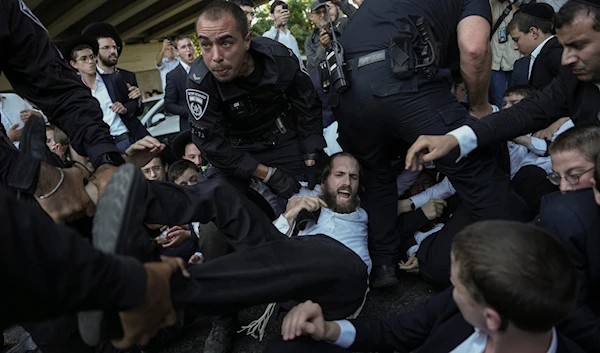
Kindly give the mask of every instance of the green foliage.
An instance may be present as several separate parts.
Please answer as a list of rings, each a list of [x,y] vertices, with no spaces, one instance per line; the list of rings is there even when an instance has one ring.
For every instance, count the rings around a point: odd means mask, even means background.
[[[297,40],[301,53],[304,54],[304,42],[311,34],[314,28],[312,21],[309,19],[310,7],[313,0],[289,0],[287,3],[289,7],[290,17],[288,24],[288,28]],[[251,29],[253,36],[260,36],[272,27],[273,23],[270,16],[270,4],[267,3],[255,8],[255,22]]]

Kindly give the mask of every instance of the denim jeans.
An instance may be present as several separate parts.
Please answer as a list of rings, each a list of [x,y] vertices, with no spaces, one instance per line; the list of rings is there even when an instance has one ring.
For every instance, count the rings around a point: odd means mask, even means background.
[[[491,75],[490,90],[491,103],[499,108],[503,107],[502,106],[503,94],[509,86],[509,83],[511,79],[512,71],[497,71],[493,70]]]

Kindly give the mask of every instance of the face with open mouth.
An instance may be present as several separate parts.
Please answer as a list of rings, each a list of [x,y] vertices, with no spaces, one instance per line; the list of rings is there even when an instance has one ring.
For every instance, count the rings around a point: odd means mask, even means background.
[[[184,62],[189,66],[191,66],[195,58],[195,48],[190,39],[186,37],[181,39],[176,42],[177,52],[180,57],[180,59]]]
[[[352,157],[344,155],[339,155],[333,160],[332,167],[329,175],[326,180],[322,183],[322,195],[329,208],[338,213],[350,213],[356,211],[359,203],[358,193],[359,185],[359,176],[360,172],[358,162]]]

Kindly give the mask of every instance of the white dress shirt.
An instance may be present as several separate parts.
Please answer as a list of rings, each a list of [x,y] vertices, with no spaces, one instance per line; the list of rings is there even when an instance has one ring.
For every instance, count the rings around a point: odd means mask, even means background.
[[[189,65],[182,61],[180,63],[182,67],[183,67],[187,74],[188,72],[188,75],[191,68]]]
[[[317,223],[309,224],[304,230],[299,232],[297,236],[303,236],[319,234],[324,234],[338,241],[356,253],[368,267],[368,274],[371,271],[372,265],[368,249],[368,217],[366,212],[362,208],[358,207],[356,211],[346,214],[337,213],[328,208],[321,208],[320,216]],[[286,218],[281,214],[274,224],[281,233],[288,234],[290,226]],[[292,197],[309,196],[319,196],[321,193],[320,185],[317,185],[313,191],[303,186],[299,193]]]
[[[298,58],[301,69],[304,69],[304,66],[299,49],[296,38],[292,35],[289,29],[285,28],[285,33],[279,30],[272,26],[268,31],[263,34],[263,37],[271,38],[271,39],[275,40],[278,30],[279,32],[278,41],[287,47],[292,50],[292,51],[296,56]]]
[[[4,127],[7,132],[14,124],[18,125],[18,129],[23,129],[24,124],[20,117],[20,112],[29,109],[41,113],[45,121],[48,120],[42,112],[34,108],[17,94],[11,93],[2,93],[0,96],[0,109],[1,121]],[[19,148],[19,141],[12,142],[16,148]]]
[[[446,176],[442,181],[434,185],[420,193],[416,195],[411,196],[410,198],[414,205],[416,209],[420,208],[432,199],[445,199],[455,194],[457,192],[447,177]]]
[[[100,107],[103,113],[103,120],[109,127],[111,136],[115,137],[128,132],[127,128],[118,114],[110,109],[110,107],[113,103],[106,86],[100,74],[96,73],[96,89],[90,89],[93,97],[97,99],[100,105]],[[85,83],[82,77],[82,81]]]
[[[180,61],[180,57],[174,57],[176,58],[172,61],[168,60],[167,58],[163,58],[162,61],[162,65],[156,67],[159,71],[161,79],[162,85],[162,89],[163,93],[164,93],[166,85],[166,75],[179,65]]]
[[[449,353],[484,353],[486,348],[488,335],[479,329],[475,329],[475,332]],[[356,328],[347,320],[333,321],[340,326],[340,335],[337,340],[332,343],[343,348],[349,348],[354,342],[356,338]],[[556,353],[558,345],[556,329],[552,327],[552,338],[550,346],[546,353]]]
[[[556,36],[552,35],[545,40],[531,53],[529,65],[528,76],[528,81],[531,77],[531,76],[533,65],[537,57],[540,53],[546,43],[550,40]]]
[[[484,353],[487,343],[488,335],[484,332],[476,328],[474,333],[470,336],[458,346],[449,353]],[[558,344],[556,331],[552,327],[552,338],[550,346],[546,353],[556,353]]]

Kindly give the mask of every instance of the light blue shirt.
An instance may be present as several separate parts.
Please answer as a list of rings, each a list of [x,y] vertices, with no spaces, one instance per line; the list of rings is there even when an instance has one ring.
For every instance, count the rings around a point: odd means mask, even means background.
[[[338,241],[356,253],[368,267],[368,272],[370,273],[372,265],[368,249],[368,217],[366,212],[362,208],[358,207],[356,211],[347,214],[337,213],[328,208],[321,208],[320,216],[316,224],[311,224],[297,234],[300,236],[322,234],[326,235]],[[281,233],[286,234],[290,231],[290,224],[281,214],[274,224]],[[308,196],[319,196],[322,192],[319,184],[312,190],[304,187],[293,197]]]
[[[279,31],[278,41],[290,49],[295,54],[299,61],[300,68],[304,70],[304,67],[298,45],[296,40],[289,29],[285,28],[285,33],[279,30],[272,26],[268,31],[263,34],[263,37],[266,37],[275,40],[277,35],[277,31]]]
[[[449,353],[484,353],[487,343],[488,336],[485,332],[475,329],[475,332]],[[343,348],[349,348],[354,342],[356,338],[356,328],[347,320],[333,321],[340,326],[340,335],[336,341],[332,343]],[[546,353],[556,353],[558,344],[557,340],[557,336],[555,328],[552,328],[552,338],[550,346]]]

